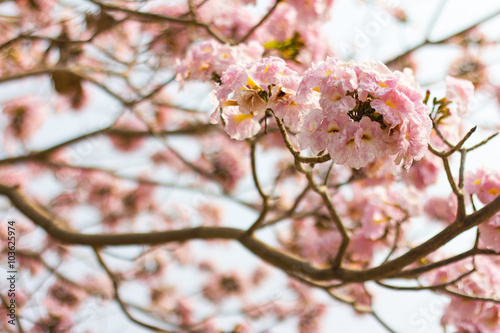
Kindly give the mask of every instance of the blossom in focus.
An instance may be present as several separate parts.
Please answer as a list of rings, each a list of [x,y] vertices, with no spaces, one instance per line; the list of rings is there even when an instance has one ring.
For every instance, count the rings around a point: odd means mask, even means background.
[[[299,105],[294,98],[300,79],[297,73],[289,68],[284,60],[276,57],[270,57],[246,65],[236,64],[228,68],[221,77],[221,84],[215,92],[219,105],[211,117],[211,123],[217,123],[220,116],[224,120],[226,132],[234,139],[241,140],[255,135],[261,128],[259,122],[264,116],[267,109],[272,109],[276,116],[285,120],[285,124],[293,128],[297,126],[300,121],[302,113],[308,108],[303,105]]]
[[[411,75],[397,71],[392,72],[383,64],[376,62],[341,62],[331,58],[317,64],[305,72],[299,87],[298,96],[299,101],[306,99],[313,92],[319,94],[320,113],[323,117],[322,123],[306,138],[300,141],[302,149],[310,148],[314,151],[327,149],[334,162],[358,169],[377,159],[387,155],[394,155],[396,164],[402,162],[407,169],[416,160],[421,159],[426,151],[432,125],[428,113],[428,107],[422,102],[423,98]],[[302,118],[305,123],[310,123],[308,117],[318,117],[318,109],[313,109]]]

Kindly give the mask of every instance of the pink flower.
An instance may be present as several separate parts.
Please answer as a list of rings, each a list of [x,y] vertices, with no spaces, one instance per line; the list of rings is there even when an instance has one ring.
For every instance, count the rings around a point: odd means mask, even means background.
[[[352,122],[349,118],[340,126],[341,130],[332,135],[327,147],[333,161],[339,164],[346,164],[354,168],[358,169],[365,166],[374,160],[383,156],[385,152],[387,137],[383,137],[387,134],[383,133],[378,123],[371,121],[365,117],[358,122]],[[327,130],[335,132],[336,128]]]
[[[237,107],[224,107],[221,116],[225,123],[225,129],[226,131],[232,139],[243,140],[251,137],[258,133],[261,127],[259,123],[252,114],[243,114],[239,112]],[[220,111],[217,109],[212,115],[211,119],[211,123],[219,123],[217,118]]]
[[[430,185],[436,182],[440,171],[442,166],[442,163],[440,158],[434,155],[429,152],[427,152],[421,160],[413,162],[412,167],[406,172],[402,173],[403,180],[408,184],[415,186],[418,190],[423,190]]]
[[[419,160],[427,149],[431,127],[427,108],[422,102],[423,97],[412,80],[411,76],[397,71],[392,73],[385,65],[375,62],[365,62],[358,64],[353,62],[343,63],[329,58],[324,62],[316,64],[304,74],[298,90],[299,101],[316,90],[320,95],[319,101],[324,119],[318,128],[300,140],[302,150],[308,148],[315,150],[325,145],[335,162],[359,169],[371,162],[386,155],[395,155],[395,163],[404,162],[404,166],[408,168],[414,160]],[[308,119],[312,114],[305,114],[302,119]],[[318,109],[310,108],[312,113],[318,113]]]
[[[259,35],[258,39],[264,42],[275,41],[284,41],[293,37],[296,27],[299,22],[297,22],[298,12],[287,2],[281,2],[266,22],[256,31]]]
[[[242,140],[255,135],[260,129],[260,121],[268,108],[275,107],[278,114],[291,123],[286,125],[297,126],[300,120],[300,116],[304,107],[294,101],[295,93],[299,83],[297,73],[288,68],[286,62],[276,57],[270,57],[243,66],[239,64],[231,66],[223,74],[221,78],[221,84],[217,89],[215,94],[219,102],[219,107],[211,116],[211,123],[218,123],[219,108],[222,108],[222,117],[225,121],[225,129],[233,139]]]
[[[428,200],[424,207],[425,213],[432,218],[449,224],[456,220],[456,216],[457,206],[458,206],[456,197],[453,193],[447,198],[433,197]]]
[[[155,187],[154,185],[141,183],[134,189],[126,192],[121,195],[125,206],[125,211],[128,216],[133,216],[145,211],[151,208],[154,202],[153,198]]]
[[[312,107],[314,107],[314,103],[299,103],[295,100],[296,94],[294,90],[285,88],[280,86],[275,86],[271,88],[271,96],[267,105],[273,110],[275,116],[282,120],[287,127],[297,131],[304,114]]]
[[[206,40],[198,44],[194,44],[189,50],[186,56],[180,61],[178,61],[176,79],[182,83],[186,79],[198,79],[204,81],[215,79],[223,73],[230,65],[238,63],[243,64],[251,61],[258,60],[264,51],[263,47],[259,43],[252,41],[246,44],[242,44],[235,46],[225,45],[213,40]]]
[[[287,248],[289,245],[294,247],[289,249],[303,257],[318,263],[327,263],[334,258],[338,251],[341,239],[339,232],[335,230],[330,230],[324,227],[319,223],[311,219],[294,221],[292,233],[288,238],[281,239],[282,245]]]
[[[484,301],[476,301],[467,299],[457,296],[452,296],[450,304],[445,308],[445,312],[441,320],[443,324],[456,326],[460,332],[491,332],[498,333],[500,326],[500,305],[496,303]],[[489,257],[483,256],[475,257],[475,266],[477,271],[463,278],[457,283],[449,288],[463,294],[473,296],[488,298],[498,299],[500,295],[498,288],[499,283],[500,269],[497,263]],[[433,284],[438,284],[443,283],[471,270],[472,266],[469,260],[439,268],[435,275],[436,279]]]
[[[461,117],[467,114],[469,110],[469,104],[473,96],[474,92],[474,85],[470,81],[452,77],[453,76],[446,76],[446,98],[456,104],[456,108],[457,114]]]
[[[308,1],[300,0],[288,0],[289,3],[296,8],[297,12],[301,14],[301,20],[308,22],[313,22],[319,20],[326,20],[330,17],[329,13],[334,0],[306,0]]]
[[[364,284],[358,283],[352,283],[338,289],[340,294],[347,299],[354,301],[354,310],[361,310],[370,309],[372,304],[372,295],[369,293]]]
[[[495,199],[500,193],[500,172],[495,170],[491,170],[486,168],[481,168],[474,173],[470,173],[466,174],[465,189],[470,194],[476,194],[483,204],[487,204]]]
[[[486,222],[479,225],[479,236],[481,246],[495,251],[500,252],[500,213],[497,213],[491,218]]]
[[[219,206],[213,203],[207,202],[201,204],[197,206],[198,213],[202,216],[203,220],[203,225],[208,226],[221,226],[224,213],[224,210]]]
[[[319,109],[313,110],[304,116],[302,121],[299,126],[299,132],[297,135],[297,140],[300,147],[309,147],[314,155],[318,153],[326,148],[327,136],[328,130],[319,130],[320,127],[325,118],[325,116],[322,109],[317,108]],[[330,124],[333,126],[337,125],[337,130],[341,130],[340,129],[336,123]],[[325,119],[325,124],[322,128],[328,125]]]
[[[44,121],[46,114],[45,108],[41,105],[42,101],[38,100],[33,97],[23,97],[15,99],[6,102],[3,108],[3,113],[7,116],[8,122],[5,134],[16,138],[23,141],[28,139],[40,128]]]
[[[28,180],[25,174],[26,170],[20,170],[20,168],[16,166],[6,165],[2,165],[4,166],[0,166],[0,182],[4,185],[10,186],[14,186],[18,185],[22,188],[25,188],[28,182]]]
[[[234,92],[234,97],[239,108],[239,112],[243,114],[250,114],[255,116],[262,115],[266,111],[267,107],[267,102],[258,93],[262,90],[255,89],[251,89],[244,87]]]
[[[233,37],[236,41],[244,36],[258,21],[258,17],[254,16],[252,11],[247,10],[241,2],[228,1],[222,0],[211,0],[198,8],[197,13],[198,20],[208,25],[217,31],[220,31],[223,36]]]
[[[76,310],[80,305],[80,303],[86,295],[84,291],[74,286],[68,284],[62,281],[58,281],[57,283],[52,286],[48,292],[48,296],[45,301],[48,308],[54,308],[61,307],[70,310]]]
[[[218,274],[213,275],[211,279],[207,282],[203,290],[203,294],[206,298],[215,303],[219,303],[226,298],[232,296],[241,296],[245,294],[246,290],[247,284],[244,278],[237,272],[231,272]]]
[[[181,325],[187,326],[192,324],[193,318],[192,320],[193,314],[192,303],[189,299],[185,298],[180,298],[177,300],[176,313],[180,320]]]

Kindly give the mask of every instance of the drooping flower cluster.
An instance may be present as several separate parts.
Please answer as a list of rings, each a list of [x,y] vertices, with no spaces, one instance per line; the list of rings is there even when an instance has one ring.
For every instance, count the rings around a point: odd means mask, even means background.
[[[320,97],[320,107],[312,110],[304,117],[302,131],[299,135],[299,143],[302,149],[309,148],[314,152],[327,150],[335,163],[344,164],[358,169],[379,158],[388,155],[396,155],[395,161],[398,165],[402,160],[407,168],[413,161],[421,158],[426,150],[431,128],[431,123],[426,105],[422,102],[423,97],[412,79],[410,75],[398,71],[392,72],[383,64],[375,62],[365,62],[358,64],[351,62],[341,62],[331,58],[314,66],[305,73],[298,92],[299,100],[308,100],[313,93],[318,93]]]
[[[307,109],[313,106],[306,103],[297,103],[294,97],[299,86],[300,78],[296,72],[288,68],[285,61],[276,57],[269,57],[243,66],[238,64],[229,67],[223,74],[221,78],[222,83],[215,93],[219,102],[219,107],[212,115],[211,122],[217,124],[219,113],[225,124],[225,129],[232,138],[240,140],[251,137],[260,130],[261,126],[259,122],[265,115],[268,109],[272,110],[276,116],[283,119],[287,125],[293,128],[297,126]]]
[[[409,167],[413,161],[421,159],[426,151],[432,125],[423,97],[410,74],[397,71],[392,73],[384,64],[373,62],[366,62],[358,64],[351,62],[345,63],[332,58],[319,63],[304,73],[302,78],[295,72],[289,69],[284,61],[278,58],[272,57],[243,66],[239,65],[232,66],[222,75],[221,84],[216,93],[226,130],[232,138],[241,140],[255,135],[261,128],[259,122],[267,110],[272,110],[275,116],[283,120],[285,125],[298,132],[297,136],[300,149],[310,148],[314,154],[325,150],[329,152],[334,162],[358,169],[379,158],[389,155],[395,155],[395,164],[403,161],[405,167]],[[213,113],[211,120],[216,124],[219,110]]]

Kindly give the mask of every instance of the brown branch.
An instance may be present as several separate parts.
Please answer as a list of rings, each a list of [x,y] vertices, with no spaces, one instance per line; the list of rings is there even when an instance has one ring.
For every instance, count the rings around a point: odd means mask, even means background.
[[[274,4],[262,18],[261,20],[248,31],[246,35],[241,38],[238,42],[234,43],[234,45],[237,45],[245,42],[253,33],[256,29],[257,29],[270,17],[277,7],[279,3],[283,1],[284,0],[276,0]]]
[[[430,41],[427,37],[424,41],[399,55],[389,60],[385,61],[385,64],[389,66],[394,63],[398,61],[402,58],[406,56],[420,48],[427,45],[433,45],[446,43],[450,39],[456,36],[463,34],[477,26],[489,20],[494,18],[500,14],[500,10],[498,10],[478,21],[469,27],[462,30],[440,40],[434,41]]]
[[[490,250],[473,248],[473,249],[467,251],[449,258],[445,259],[423,266],[411,269],[401,271],[397,273],[390,276],[390,278],[413,278],[430,271],[439,268],[459,261],[470,257],[474,257],[477,255],[500,255],[500,253]]]
[[[428,149],[435,155],[441,158],[443,163],[448,181],[451,187],[453,192],[457,197],[462,194],[461,192],[458,188],[453,178],[449,162],[448,157],[445,153],[440,152],[433,148],[429,142],[428,147]]]
[[[315,181],[311,170],[306,170],[300,163],[300,153],[296,150],[292,146],[283,123],[279,118],[275,117],[275,119],[287,147],[294,157],[296,169],[301,173],[305,174],[312,189],[321,196],[322,200],[328,211],[332,220],[340,233],[341,233],[342,241],[337,254],[332,263],[333,268],[337,268],[341,266],[342,261],[350,242],[350,237],[335,209],[328,195],[327,186],[319,186]]]
[[[434,119],[431,118],[432,122],[433,128],[438,136],[448,147],[452,148],[454,145],[452,144],[447,140],[439,129],[434,120]]]
[[[370,280],[378,280],[394,276],[405,267],[439,248],[463,232],[487,220],[500,210],[500,195],[491,202],[476,212],[468,216],[460,223],[455,222],[427,241],[395,259],[376,267],[360,271],[355,271],[339,267],[335,269],[330,268],[322,269],[313,266],[308,262],[274,248],[253,237],[244,236],[245,230],[226,227],[200,227],[185,229],[146,233],[110,234],[81,234],[69,228],[65,222],[51,213],[47,209],[23,194],[18,187],[5,186],[0,184],[0,194],[6,195],[17,209],[36,224],[46,230],[53,238],[65,243],[98,246],[149,244],[164,244],[170,242],[181,242],[193,239],[230,239],[237,240],[246,248],[266,262],[281,269],[286,272],[292,272],[319,281],[339,280],[350,282],[362,282]]]
[[[299,151],[294,148],[288,136],[287,131],[283,123],[279,118],[275,117],[278,127],[283,138],[286,146],[292,154],[296,160],[302,163],[314,164],[319,163],[324,163],[332,159],[328,153],[324,155],[315,157],[310,157],[302,156]]]
[[[253,225],[247,230],[246,235],[248,236],[253,234],[256,230],[260,228],[265,221],[266,216],[269,210],[269,196],[263,190],[260,184],[257,173],[255,152],[256,150],[256,141],[251,139],[250,144],[250,156],[252,176],[255,186],[258,192],[262,199],[262,210],[260,215]]]
[[[445,156],[449,156],[460,149],[468,138],[476,131],[477,127],[478,126],[475,126],[469,130],[467,134],[455,145],[454,145],[452,149],[451,149],[445,153]]]
[[[0,165],[13,164],[23,162],[41,160],[46,159],[46,157],[58,150],[67,146],[99,135],[110,135],[128,138],[138,137],[151,136],[151,131],[140,131],[125,129],[110,127],[106,127],[106,128],[87,133],[63,142],[41,151],[36,151],[23,155],[7,158],[0,160]],[[197,124],[174,130],[166,130],[158,131],[159,134],[163,136],[184,135],[202,135],[207,133],[216,129],[217,127],[211,124]]]
[[[479,143],[469,148],[466,148],[467,153],[468,152],[476,149],[484,145],[490,141],[492,139],[496,137],[499,133],[500,132],[498,132],[491,135],[487,138]]]
[[[500,299],[491,298],[485,297],[474,296],[460,293],[449,289],[448,288],[444,288],[440,290],[448,294],[471,300],[478,301],[488,302],[492,302],[500,304]]]
[[[39,70],[24,71],[21,73],[15,74],[8,76],[0,77],[0,83],[2,83],[21,79],[29,77],[50,74],[54,71],[59,70],[65,70],[65,68],[53,67],[54,68],[37,69]]]
[[[145,12],[141,12],[107,4],[98,1],[92,0],[88,0],[91,2],[107,10],[114,11],[118,11],[123,12],[129,14],[133,18],[137,18],[146,20],[148,22],[160,21],[161,22],[169,22],[186,25],[197,26],[202,28],[213,37],[221,43],[226,44],[226,41],[211,29],[209,25],[203,23],[196,20],[178,18],[165,16],[163,15]]]

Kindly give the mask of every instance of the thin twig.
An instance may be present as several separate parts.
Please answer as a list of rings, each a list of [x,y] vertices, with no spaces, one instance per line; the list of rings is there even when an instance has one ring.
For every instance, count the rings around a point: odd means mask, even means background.
[[[447,288],[440,289],[440,290],[451,295],[456,296],[467,299],[476,301],[491,302],[497,303],[500,304],[500,299],[484,297],[474,296],[469,295],[460,293],[449,289],[448,288]]]
[[[477,271],[474,267],[473,269],[462,274],[456,278],[450,281],[435,285],[425,286],[417,286],[413,287],[405,286],[397,286],[386,284],[380,281],[375,281],[377,284],[385,288],[395,290],[414,291],[431,290],[435,290],[458,283],[459,281]]]
[[[333,221],[341,235],[342,241],[337,254],[332,263],[333,268],[335,269],[341,266],[342,261],[350,242],[350,237],[335,209],[328,195],[327,188],[326,186],[319,186],[315,181],[311,170],[306,170],[300,163],[299,157],[300,153],[293,148],[283,123],[279,118],[275,117],[275,119],[287,147],[294,157],[295,159],[295,164],[298,171],[305,174],[313,190],[320,195],[330,215],[331,220]]]
[[[498,132],[491,135],[487,138],[479,143],[469,148],[466,148],[467,153],[468,152],[476,149],[484,145],[490,141],[492,139],[496,137],[499,133],[500,132]]]
[[[274,4],[262,18],[259,22],[250,29],[246,35],[241,38],[238,42],[234,43],[234,45],[237,45],[246,42],[247,39],[252,35],[255,30],[259,27],[270,17],[277,7],[279,3],[283,1],[284,0],[276,0]]]
[[[445,153],[445,156],[449,156],[460,149],[468,138],[476,131],[477,127],[478,126],[474,126],[471,130],[469,130],[467,134],[455,145],[454,145],[452,149],[451,149]]]
[[[477,26],[489,20],[494,18],[500,14],[500,10],[498,10],[481,19],[467,28],[460,31],[452,34],[442,39],[437,41],[433,41],[425,40],[419,44],[418,44],[397,56],[389,60],[385,61],[385,65],[390,65],[396,62],[402,58],[422,47],[427,45],[438,44],[442,44],[446,42],[450,39],[456,36],[463,34]]]
[[[133,17],[141,18],[147,20],[148,22],[155,21],[163,21],[186,25],[192,25],[202,27],[206,31],[213,37],[221,43],[226,44],[226,41],[211,29],[209,25],[196,21],[198,20],[180,19],[182,18],[169,17],[157,14],[145,12],[141,12],[125,8],[102,3],[98,1],[92,0],[88,0],[91,2],[107,10],[124,12],[129,14]]]
[[[158,332],[172,333],[172,332],[143,322],[138,320],[131,315],[121,298],[118,291],[119,287],[118,279],[112,271],[108,268],[100,254],[98,249],[94,247],[93,249],[96,256],[101,267],[105,270],[112,282],[115,293],[115,298],[123,312],[131,321],[145,328]]]
[[[261,213],[259,217],[251,227],[247,230],[246,235],[253,235],[254,231],[261,227],[265,220],[265,218],[269,209],[269,196],[263,190],[260,184],[257,173],[256,160],[255,154],[256,148],[256,141],[251,139],[250,144],[250,156],[252,175],[253,180],[256,188],[258,192],[262,199],[262,209]]]

